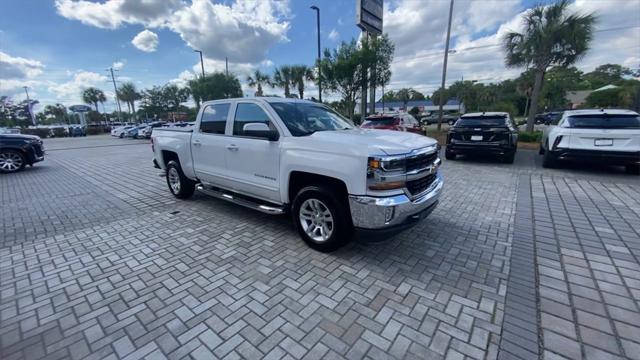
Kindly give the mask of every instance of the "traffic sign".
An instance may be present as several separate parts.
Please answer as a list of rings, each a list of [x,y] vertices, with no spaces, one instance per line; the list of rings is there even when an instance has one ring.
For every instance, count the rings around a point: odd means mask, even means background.
[[[80,113],[87,112],[91,111],[92,109],[90,106],[81,104],[82,105],[73,105],[69,107],[69,110],[73,111],[71,112],[76,112]]]
[[[358,27],[372,35],[381,35],[383,28],[383,0],[356,0],[356,23]]]

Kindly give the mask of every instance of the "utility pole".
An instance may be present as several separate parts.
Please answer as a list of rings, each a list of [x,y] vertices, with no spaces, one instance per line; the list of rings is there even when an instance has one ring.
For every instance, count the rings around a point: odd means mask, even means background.
[[[202,51],[198,50],[194,50],[194,52],[198,52],[200,57],[201,66],[202,76],[204,79],[205,75],[203,60],[203,55]]]
[[[374,114],[375,112],[375,106],[376,100],[375,96],[376,88],[376,72],[377,60],[373,65],[370,70],[370,92],[369,96],[370,104],[370,114]],[[369,38],[374,42],[377,36],[373,35]]]
[[[440,132],[441,128],[443,117],[443,107],[446,76],[448,57],[450,37],[452,19],[452,15],[454,3],[454,0],[450,0],[450,6],[448,22],[447,34],[446,38],[444,58],[442,79],[440,92],[439,109],[439,115],[437,129]]]
[[[225,72],[227,77],[229,76],[228,65],[228,57],[225,57]]]
[[[321,50],[320,19],[320,9],[314,5],[310,8],[316,11],[317,29],[317,45],[318,79],[318,90],[319,94],[318,96],[320,104],[322,102],[322,96],[321,73],[320,67],[321,55]]]
[[[112,67],[111,67],[107,70],[109,70],[111,75],[112,81],[114,88],[115,96],[118,108],[118,121],[121,122],[121,107],[120,102],[118,96],[117,90],[117,86],[115,80],[114,71]]]
[[[368,88],[367,83],[367,70],[363,65],[362,71],[362,75],[361,98],[361,123],[365,119],[367,111],[367,92]],[[367,41],[369,37],[368,32],[364,31],[363,38],[362,36],[363,41]]]

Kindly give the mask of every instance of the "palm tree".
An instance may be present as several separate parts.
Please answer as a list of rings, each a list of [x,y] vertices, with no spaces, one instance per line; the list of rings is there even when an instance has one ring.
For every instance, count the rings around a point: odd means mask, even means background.
[[[84,89],[82,93],[82,99],[86,104],[90,104],[95,106],[96,112],[99,112],[98,103],[106,101],[106,97],[103,91],[94,87],[89,87]]]
[[[292,85],[296,85],[297,87],[300,99],[304,99],[305,82],[306,80],[313,81],[315,78],[313,70],[305,65],[295,65],[291,67]]]
[[[273,81],[271,85],[273,87],[280,87],[284,89],[284,94],[287,98],[291,97],[290,90],[292,83],[293,76],[292,75],[292,67],[287,65],[283,65],[275,70],[273,77]]]
[[[255,96],[260,97],[264,96],[263,91],[263,85],[269,85],[271,82],[269,75],[263,73],[259,70],[256,69],[252,75],[247,76],[247,82],[250,87],[257,87],[257,91],[255,92]]]
[[[120,100],[124,101],[127,105],[131,114],[135,117],[136,112],[135,107],[135,101],[140,100],[142,96],[137,90],[134,84],[130,82],[128,82],[121,85],[117,92],[117,96]]]
[[[593,36],[593,27],[596,19],[594,15],[567,14],[569,0],[561,0],[554,4],[547,6],[538,6],[528,11],[524,18],[525,31],[521,33],[515,32],[508,32],[502,41],[506,53],[505,62],[508,67],[523,67],[532,68],[535,73],[535,78],[531,101],[531,105],[527,121],[527,131],[533,131],[534,120],[537,110],[539,98],[543,83],[546,70],[552,65],[568,66],[576,62],[586,54]]]

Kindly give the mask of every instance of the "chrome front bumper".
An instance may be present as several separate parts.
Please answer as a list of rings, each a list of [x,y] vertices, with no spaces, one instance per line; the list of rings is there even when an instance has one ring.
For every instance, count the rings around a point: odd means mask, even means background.
[[[349,195],[349,202],[353,224],[357,228],[369,230],[383,230],[404,225],[411,222],[412,218],[420,214],[428,209],[432,210],[439,198],[443,187],[443,181],[439,172],[436,179],[430,186],[421,196],[412,200],[404,194],[397,195],[389,197],[381,197],[359,196]]]

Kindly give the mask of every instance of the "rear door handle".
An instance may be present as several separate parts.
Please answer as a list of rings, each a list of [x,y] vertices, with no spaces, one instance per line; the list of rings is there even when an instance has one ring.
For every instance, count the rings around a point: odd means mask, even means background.
[[[202,145],[200,141],[198,140],[194,140],[193,144],[194,146],[198,146]]]
[[[227,149],[231,151],[237,151],[238,149],[238,147],[234,144],[229,144],[231,145],[226,146]]]

